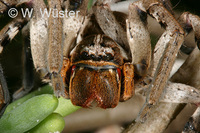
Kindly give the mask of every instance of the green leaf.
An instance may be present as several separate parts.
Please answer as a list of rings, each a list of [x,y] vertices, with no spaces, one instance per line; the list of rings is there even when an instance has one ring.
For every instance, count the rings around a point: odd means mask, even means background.
[[[81,107],[73,105],[71,102],[72,101],[68,99],[64,99],[63,97],[61,97],[57,100],[59,100],[59,103],[57,109],[53,112],[58,113],[60,114],[64,117],[72,113],[81,108]]]
[[[42,88],[40,88],[37,90],[33,92],[32,92],[25,96],[17,100],[10,104],[9,105],[6,109],[4,114],[8,113],[9,112],[19,106],[26,101],[31,98],[38,95],[45,94],[53,94],[53,90],[51,86],[47,85],[43,86]]]
[[[43,95],[32,97],[34,98],[29,99],[13,110],[9,112],[2,116],[2,117],[0,120],[0,131],[3,133],[21,133],[26,131],[29,130],[34,127],[38,124],[48,116],[57,108],[58,104],[58,100],[56,97],[49,94],[43,94]]]
[[[30,133],[42,133],[57,132],[62,132],[62,130],[63,130],[65,126],[65,122],[63,117],[59,114],[55,113],[53,113],[46,118],[39,124],[35,127],[29,131],[27,132]]]

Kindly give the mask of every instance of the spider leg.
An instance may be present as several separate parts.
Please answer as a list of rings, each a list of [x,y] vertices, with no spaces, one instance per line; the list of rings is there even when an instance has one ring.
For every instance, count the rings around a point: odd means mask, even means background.
[[[64,37],[63,50],[63,56],[68,58],[70,54],[71,48],[72,50],[79,41],[80,43],[80,40],[77,40],[78,35],[83,33],[80,32],[84,29],[88,22],[89,18],[89,16],[87,16],[87,10],[88,0],[83,0],[81,5],[77,9],[70,7],[72,6],[69,0],[64,3],[65,9],[65,13],[69,14],[68,15],[66,18],[66,15],[63,19],[63,33]],[[70,13],[68,13],[68,10],[74,10],[75,12],[75,16],[73,17],[70,16]]]
[[[127,36],[131,51],[132,57],[132,62],[135,66],[136,72],[139,76],[144,76],[147,72],[148,69],[150,65],[151,57],[151,43],[150,36],[148,30],[146,26],[147,22],[147,13],[141,10],[137,5],[133,3],[129,7],[129,16],[127,22]]]
[[[198,107],[196,111],[194,113],[190,118],[187,123],[186,123],[184,128],[182,132],[183,133],[187,133],[192,132],[190,133],[195,132],[193,133],[198,132],[200,131],[200,108]]]
[[[0,65],[0,118],[2,116],[6,108],[10,101],[10,97],[9,92],[6,81],[3,74],[3,70],[1,64]]]
[[[24,96],[25,95],[29,92],[30,92],[34,85],[34,78],[33,69],[34,69],[31,53],[30,44],[30,40],[29,36],[30,38],[29,28],[29,24],[27,25],[22,29],[23,39],[23,51],[22,56],[23,54],[22,58],[23,62],[23,78],[22,87],[13,94],[13,100],[19,99],[19,98]]]
[[[184,63],[172,78],[172,81],[175,82],[179,81],[181,83],[186,83],[195,87],[199,88],[199,81],[196,80],[199,79],[199,72],[200,74],[199,68],[199,64],[200,60],[199,59],[200,53],[199,48],[200,50],[200,20],[199,16],[191,14],[192,13],[186,12],[180,16],[179,21],[181,25],[185,31],[186,35],[190,33],[193,29],[195,35],[195,39],[197,44],[197,46],[190,55]],[[181,132],[199,132],[200,130],[199,121],[200,123],[200,107],[198,107],[194,113],[185,125],[184,130]],[[198,105],[199,105],[199,100],[198,103],[194,103]]]
[[[29,44],[30,44],[31,41],[31,52],[33,57],[34,65],[36,69],[36,71],[40,71],[41,77],[45,77],[47,74],[47,65],[46,61],[47,45],[47,27],[48,23],[47,21],[47,17],[42,17],[41,11],[42,9],[43,12],[46,7],[43,1],[37,0],[39,1],[31,3],[31,5],[34,9],[34,13],[30,23],[30,34],[26,32],[29,30],[27,27],[24,35],[26,36],[24,46],[24,52],[23,61],[24,65],[23,78],[23,87],[16,91],[13,96],[13,99],[17,99],[23,96],[29,92],[32,89],[33,85],[33,68],[31,58]],[[0,32],[0,40],[1,46],[4,46],[12,40],[15,36],[27,23],[29,19],[29,17],[23,18],[21,13],[13,21],[5,26]],[[20,3],[21,2],[28,4],[27,2],[32,2],[29,0],[26,1],[18,1],[18,3],[14,3],[19,5]],[[29,35],[30,37],[30,42],[29,41]]]
[[[64,86],[60,72],[62,67],[63,59],[63,51],[62,32],[62,20],[60,17],[56,17],[51,14],[48,18],[48,42],[47,61],[47,67],[48,71],[51,75],[52,87],[53,85],[54,90],[54,94],[57,96],[61,96],[66,97]],[[49,10],[54,10],[61,11],[61,1],[59,0],[48,0]]]
[[[37,2],[33,2],[34,13],[30,23],[30,31],[31,47],[31,51],[34,64],[34,65],[36,69],[40,74],[44,81],[49,82],[51,81],[56,96],[61,96],[66,97],[65,91],[61,75],[60,76],[60,72],[62,65],[63,55],[62,47],[63,49],[62,38],[62,21],[60,17],[54,17],[52,14],[48,16],[46,13],[47,13],[47,8],[43,0],[37,0]],[[57,11],[61,11],[61,3],[59,0],[53,1],[48,0],[49,8],[49,12],[51,13],[57,10]]]
[[[197,46],[190,55],[185,62],[176,73],[172,76],[171,81],[176,82],[177,82],[177,79],[180,83],[195,84],[197,87],[199,82],[195,82],[197,81],[193,79],[199,78],[199,72],[198,74],[199,66],[200,61],[199,63],[198,57],[200,56],[199,45],[200,47],[200,18],[196,15],[190,14],[192,13],[185,12],[180,16],[179,21],[181,25],[185,31],[186,35],[190,33],[193,29],[194,30],[195,38],[197,45]]]
[[[2,0],[0,0],[0,13],[4,14],[3,13],[9,8],[9,5]]]
[[[11,42],[12,40],[19,32],[27,23],[29,19],[30,18],[23,18],[21,14],[18,15],[18,16],[5,26],[4,27],[0,32],[0,54],[2,51],[4,46],[5,46]],[[28,87],[24,87],[24,86],[16,92],[13,96],[13,99],[17,99],[30,91],[31,90],[26,88]],[[26,78],[24,76],[24,82]]]
[[[5,13],[8,9],[12,7],[16,7],[24,3],[28,3],[27,4],[33,0],[0,0],[0,14],[1,14]]]
[[[149,14],[153,17],[159,22],[166,26],[166,30],[161,37],[158,42],[155,49],[154,50],[154,66],[152,75],[154,77],[152,82],[149,88],[149,92],[146,100],[147,100],[141,111],[139,115],[139,119],[143,121],[146,119],[150,110],[159,100],[168,80],[170,72],[174,63],[175,59],[180,47],[183,42],[184,38],[184,32],[179,24],[169,12],[164,7],[162,4],[155,0],[148,0],[150,1],[144,0],[142,0],[132,4],[135,5],[141,10],[148,13]],[[164,51],[158,49],[163,49],[164,46]],[[159,54],[162,53],[164,54]]]
[[[194,76],[191,83],[190,81],[189,84],[190,86],[184,84],[188,84],[188,81],[185,73],[184,75],[179,74],[180,77],[176,79],[176,83],[168,82],[168,83],[165,89],[165,93],[163,93],[159,103],[155,105],[155,107],[151,109],[151,110],[148,115],[148,118],[144,123],[138,122],[135,124],[131,124],[130,127],[127,132],[134,132],[141,131],[150,133],[151,132],[155,133],[156,132],[162,132],[166,129],[170,122],[174,121],[173,120],[183,108],[183,104],[179,104],[182,103],[198,103],[199,101],[199,97],[200,91],[198,90],[199,86],[197,83],[199,83],[199,79],[200,79],[198,76]],[[196,75],[199,75],[199,65],[197,65],[199,62],[199,52],[198,48],[196,48],[183,65],[187,66],[189,65],[194,66],[196,66],[191,69],[192,68],[184,69],[187,71],[187,75],[190,75],[192,78],[193,73],[191,72],[195,72]],[[182,80],[182,78],[185,79],[186,77],[186,80]],[[176,75],[177,75],[179,71],[175,74]],[[150,127],[151,128],[146,128],[146,127]],[[182,69],[181,67],[179,70]],[[137,90],[136,93],[137,95]],[[169,103],[164,103],[167,102]]]
[[[103,1],[98,0],[95,6],[93,6],[93,11],[95,15],[97,21],[100,27],[104,33],[105,34],[110,37],[114,40],[125,49],[126,52],[128,52],[129,58],[130,61],[130,48],[128,44],[126,33],[125,27],[122,26],[117,20],[115,16],[111,10],[110,9],[109,3],[106,3]]]
[[[165,93],[162,94],[163,96],[160,102],[156,105],[155,106],[148,115],[149,115],[148,119],[143,123],[138,122],[138,123],[133,126],[130,126],[130,128],[127,132],[135,132],[139,131],[148,132],[163,132],[172,120],[177,114],[177,110],[182,110],[182,106],[183,104],[180,105],[179,103],[198,103],[199,101],[199,89],[198,91],[199,85],[199,57],[200,53],[197,47],[196,47],[181,67],[174,75],[171,79],[170,81],[177,82],[177,83],[168,82],[167,86],[165,89]],[[186,124],[185,131],[186,132],[190,132],[187,130],[194,129],[198,129],[199,123],[199,109],[198,109],[193,116],[193,120],[188,120],[190,121]],[[165,31],[160,39],[160,40],[157,45],[158,45],[159,50],[155,53],[154,51],[155,56],[161,57],[162,52],[157,52],[164,48],[161,46],[167,44],[169,36],[167,37],[166,33]],[[186,23],[181,24],[185,30],[184,26],[184,24],[187,28]],[[198,21],[194,21],[194,23],[198,23]],[[169,103],[163,103],[161,102],[171,102]],[[147,127],[154,127],[152,128],[145,128]],[[182,18],[186,18],[188,17],[184,17]],[[194,18],[197,17],[196,15]],[[158,63],[159,61],[155,62]],[[179,83],[184,83],[182,84]],[[192,85],[190,86],[187,85]],[[172,99],[169,98],[171,97]]]
[[[189,34],[193,29],[195,36],[195,40],[197,44],[197,46],[200,50],[200,17],[196,15],[194,15],[188,12],[186,12],[182,14],[179,19],[179,22],[183,28],[187,36],[187,34]]]
[[[8,44],[17,34],[23,27],[27,24],[28,20],[27,18],[23,18],[21,15],[17,15],[19,16],[13,20],[13,21],[9,23],[5,26],[4,27],[0,32],[0,54],[2,51],[4,46]]]
[[[41,75],[42,78],[46,76],[48,72],[47,69],[46,55],[48,46],[47,38],[48,36],[47,32],[48,24],[48,19],[46,15],[42,16],[40,10],[44,11],[46,8],[46,6],[43,0],[36,0],[38,1],[33,3],[34,13],[32,18],[30,22],[30,36],[31,50],[33,61],[36,71],[38,71]]]

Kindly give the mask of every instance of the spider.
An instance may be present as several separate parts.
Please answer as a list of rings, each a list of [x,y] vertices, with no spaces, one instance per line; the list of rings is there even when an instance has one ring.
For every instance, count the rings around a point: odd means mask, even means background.
[[[146,77],[154,77],[148,89],[147,101],[140,114],[141,119],[145,119],[148,115],[149,110],[157,104],[167,84],[170,72],[174,63],[177,54],[184,40],[184,37],[192,28],[199,44],[198,25],[194,20],[199,18],[188,13],[183,14],[179,22],[174,17],[170,12],[170,8],[166,5],[164,1],[150,0],[140,0],[131,4],[130,3],[128,16],[122,17],[121,13],[110,11],[110,4],[117,1],[101,0],[97,0],[90,11],[87,7],[89,0],[70,0],[66,1],[56,0],[48,0],[48,10],[53,9],[49,17],[41,15],[41,10],[43,11],[47,8],[43,0],[31,1],[32,0],[20,1],[6,1],[0,0],[1,12],[2,14],[11,7],[21,5],[23,3],[34,8],[34,12],[32,18],[24,17],[20,15],[2,29],[0,33],[0,38],[1,48],[6,45],[28,22],[30,33],[31,52],[35,69],[46,82],[51,82],[56,96],[62,96],[66,98],[70,98],[73,104],[85,107],[90,107],[92,102],[96,101],[98,106],[102,108],[111,108],[116,107],[119,101],[126,101],[134,95],[134,84],[144,82]],[[151,41],[147,26],[147,16],[148,14],[157,20],[166,30],[161,37],[153,52],[154,58],[152,57],[151,48]],[[70,13],[70,11],[78,11],[78,17],[72,16],[63,17],[62,12],[59,12],[56,17],[52,15],[54,11],[67,11]],[[30,91],[30,87],[24,87],[14,95],[18,97]],[[5,96],[9,93],[3,93]]]

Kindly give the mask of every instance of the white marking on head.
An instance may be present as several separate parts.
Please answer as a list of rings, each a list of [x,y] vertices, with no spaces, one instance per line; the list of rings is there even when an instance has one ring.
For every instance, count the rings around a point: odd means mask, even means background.
[[[113,48],[103,47],[100,45],[96,44],[92,46],[87,47],[89,46],[85,47],[86,48],[82,50],[85,51],[87,51],[89,55],[94,54],[92,55],[100,56],[98,55],[107,56],[105,55],[109,53],[113,55],[114,55],[114,51],[111,49]]]
[[[113,52],[112,48],[107,47],[103,47],[102,48],[101,43],[103,43],[103,35],[98,34],[100,35],[96,35],[93,42],[95,44],[90,46],[84,47],[86,48],[82,50],[85,51],[87,51],[90,56],[92,54],[96,56],[102,55],[103,56],[107,56],[105,55],[109,53],[113,55],[114,55],[114,50]]]

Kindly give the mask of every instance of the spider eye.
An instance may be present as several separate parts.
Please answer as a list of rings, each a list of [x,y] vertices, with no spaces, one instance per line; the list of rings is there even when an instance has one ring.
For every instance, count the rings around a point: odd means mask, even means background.
[[[115,58],[111,55],[113,54],[108,53],[108,54],[105,55],[107,56],[103,56],[103,60],[105,61],[109,61],[114,59]]]
[[[91,42],[90,46],[94,46],[96,44],[92,43]]]
[[[101,55],[100,55],[96,58],[98,58],[98,61],[102,60],[103,56]]]
[[[107,58],[110,60],[113,60],[115,58],[111,55],[113,54],[108,53],[110,54],[107,54]]]
[[[107,46],[104,44],[106,43],[104,43],[99,44],[103,47]]]
[[[85,51],[81,53],[81,57],[84,59],[88,59],[89,57],[88,52],[85,52]]]
[[[95,56],[96,55],[92,54],[90,55],[90,59],[91,59],[95,60]]]

